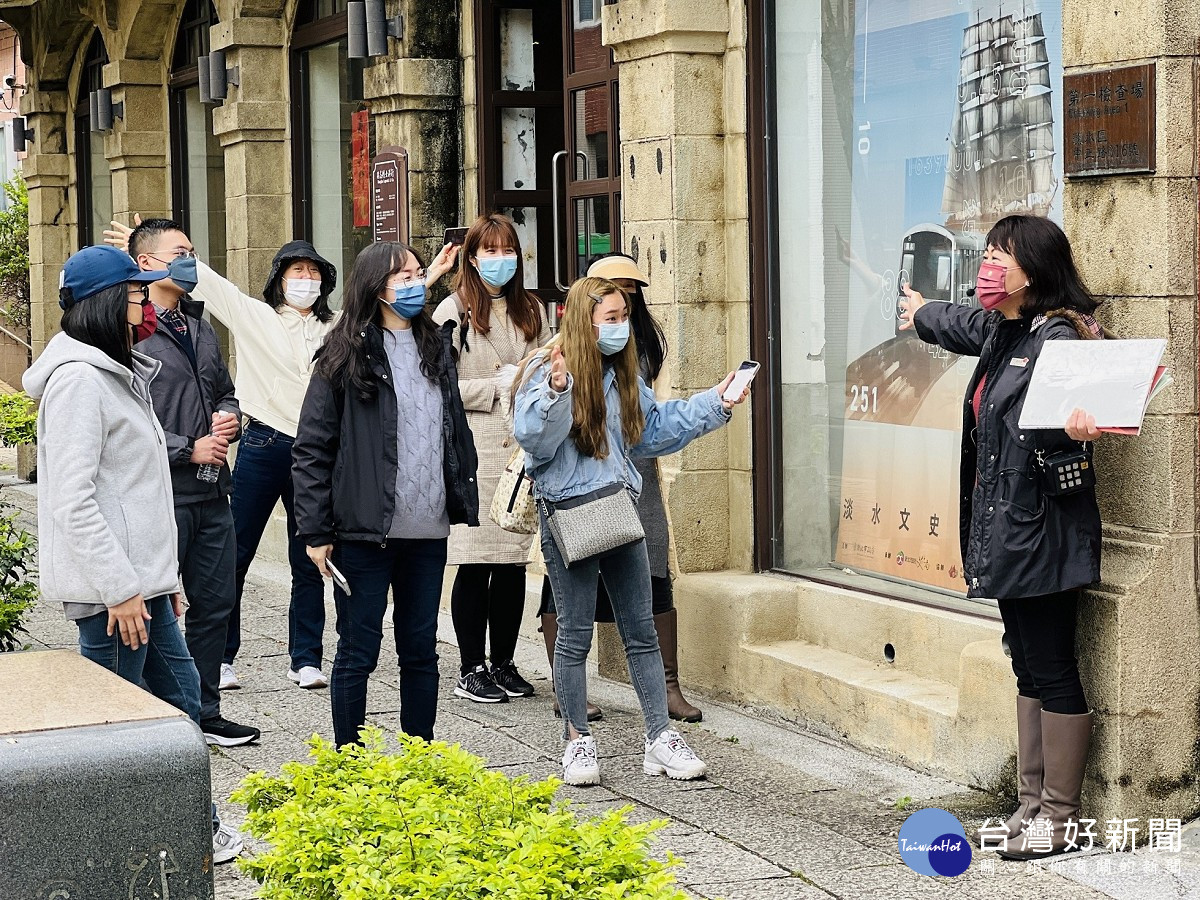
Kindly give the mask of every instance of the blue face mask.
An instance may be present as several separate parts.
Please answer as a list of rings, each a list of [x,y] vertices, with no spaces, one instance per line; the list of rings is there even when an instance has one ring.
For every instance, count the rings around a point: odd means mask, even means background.
[[[621,323],[606,323],[598,326],[599,332],[597,343],[601,353],[606,356],[618,354],[626,348],[630,333],[630,326],[628,321]]]
[[[395,301],[385,301],[397,315],[406,320],[411,320],[419,316],[425,306],[426,298],[426,288],[424,284],[419,282],[416,282],[394,288]]]
[[[514,256],[506,257],[493,257],[477,258],[478,268],[480,276],[488,285],[497,288],[502,288],[512,279],[516,272],[518,259]]]
[[[168,264],[167,270],[171,281],[186,293],[191,293],[198,285],[197,260],[193,257],[177,257]]]

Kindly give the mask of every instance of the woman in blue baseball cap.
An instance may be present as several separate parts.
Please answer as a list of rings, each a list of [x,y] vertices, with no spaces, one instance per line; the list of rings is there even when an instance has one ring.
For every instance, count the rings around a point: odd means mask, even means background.
[[[40,587],[44,599],[62,603],[66,617],[78,626],[81,654],[199,720],[200,679],[176,620],[182,613],[171,480],[163,433],[152,406],[149,385],[161,365],[132,348],[150,330],[148,284],[167,275],[166,271],[141,271],[128,255],[110,246],[90,246],[73,255],[63,267],[60,292],[61,329],[22,378],[26,392],[40,402],[37,426]],[[213,808],[213,862],[231,861],[241,850],[241,836],[220,823]]]

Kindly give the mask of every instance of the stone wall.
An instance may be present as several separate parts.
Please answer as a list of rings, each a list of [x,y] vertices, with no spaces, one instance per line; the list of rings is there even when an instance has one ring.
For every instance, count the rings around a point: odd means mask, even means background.
[[[1139,439],[1106,438],[1096,447],[1104,531],[1103,585],[1088,596],[1082,611],[1079,653],[1085,688],[1096,715],[1096,736],[1085,785],[1085,808],[1107,817],[1189,817],[1200,808],[1200,669],[1200,619],[1197,608],[1196,531],[1197,455],[1197,309],[1196,34],[1200,32],[1200,5],[1176,0],[1115,0],[1102,6],[1084,0],[1064,0],[1064,59],[1067,75],[1092,68],[1153,61],[1157,64],[1157,170],[1154,175],[1070,179],[1064,190],[1064,221],[1083,277],[1095,293],[1105,298],[1101,319],[1121,336],[1168,337],[1169,364],[1176,383],[1153,404]]]

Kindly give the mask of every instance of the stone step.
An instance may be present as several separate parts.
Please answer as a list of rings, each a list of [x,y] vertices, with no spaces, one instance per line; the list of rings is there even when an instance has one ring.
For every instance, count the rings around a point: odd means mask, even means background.
[[[853,654],[801,640],[786,640],[759,644],[742,644],[738,660],[738,682],[743,685],[744,699],[773,706],[784,715],[843,738],[867,749],[903,758],[927,770],[950,774],[970,784],[975,763],[982,763],[979,742],[989,730],[981,720],[960,718],[960,700],[986,687],[997,671],[1003,672],[1002,653],[990,641],[970,644],[960,650],[961,683],[952,683],[907,671],[882,661],[866,660]],[[979,709],[973,696],[961,706],[965,709]],[[1004,719],[1010,712],[1002,707],[994,715]],[[979,766],[979,776],[992,766]]]

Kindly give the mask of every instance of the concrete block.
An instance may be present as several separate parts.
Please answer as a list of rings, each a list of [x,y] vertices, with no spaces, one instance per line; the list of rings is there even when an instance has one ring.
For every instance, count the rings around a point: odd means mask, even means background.
[[[667,499],[669,507],[679,565],[684,572],[714,571],[726,569],[729,540],[729,485],[727,472],[722,471],[684,472],[680,473]]]
[[[1195,245],[1196,235],[1196,210],[1194,181],[1189,178],[1139,177],[1101,178],[1068,180],[1064,193],[1064,222],[1081,275],[1094,293],[1103,296],[1165,297],[1195,294],[1196,286]]]
[[[1101,4],[1091,0],[1064,0],[1062,9],[1063,23],[1063,59],[1066,66],[1096,65],[1169,56],[1191,56],[1195,51],[1195,35],[1200,32],[1200,5],[1180,0],[1110,0]]]
[[[22,699],[0,710],[0,780],[5,786],[5,827],[0,835],[0,862],[6,896],[72,898],[174,897],[210,900],[214,897],[208,751],[199,729],[182,713],[70,650],[0,654],[0,693]]]
[[[695,55],[673,53],[625,62],[621,66],[622,140],[628,140],[685,135],[718,135],[723,133],[723,91],[724,75],[721,56]]]
[[[1106,440],[1096,443],[1096,461],[1102,521],[1109,525],[1130,527],[1155,532],[1178,532],[1194,530],[1196,505],[1194,477],[1197,449],[1196,421],[1190,415],[1146,415],[1140,437],[1127,441]]]

